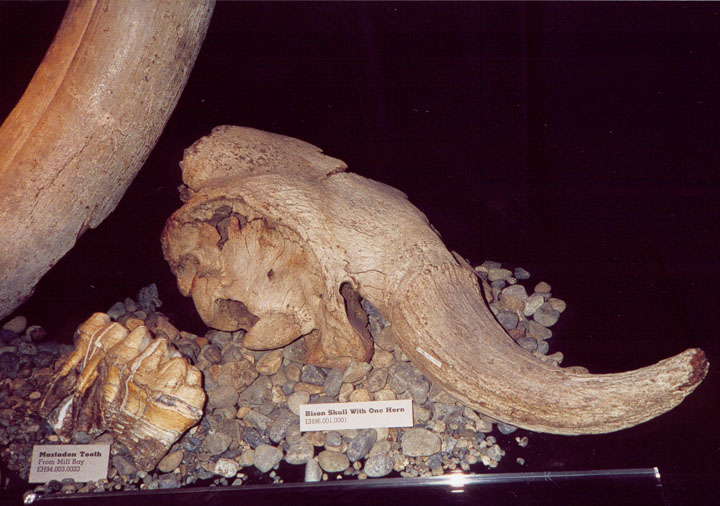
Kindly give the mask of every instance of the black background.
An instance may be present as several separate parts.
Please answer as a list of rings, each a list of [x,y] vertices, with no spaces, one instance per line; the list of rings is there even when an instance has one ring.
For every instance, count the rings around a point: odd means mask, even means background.
[[[106,309],[153,281],[159,286],[164,311],[180,329],[204,333],[190,300],[181,297],[160,252],[159,237],[166,218],[177,208],[182,150],[218,124],[246,125],[300,138],[347,162],[351,170],[402,189],[440,231],[447,245],[476,264],[488,258],[530,270],[533,282],[548,281],[569,306],[554,331],[550,350],[565,353],[564,365],[585,365],[593,372],[612,372],[645,366],[690,347],[705,348],[712,366],[708,378],[684,403],[670,413],[635,428],[604,436],[568,437],[532,434],[525,450],[511,448],[499,472],[659,467],[673,504],[712,504],[716,497],[720,455],[718,305],[720,155],[718,91],[720,87],[720,8],[719,4],[646,3],[219,3],[191,78],[157,146],[115,212],[79,240],[77,246],[39,283],[35,295],[15,312],[48,329],[53,337],[69,341],[76,326],[93,312]],[[0,2],[0,114],[4,117],[19,98],[57,29],[66,5],[60,2]],[[514,464],[515,455],[527,459],[524,468]]]

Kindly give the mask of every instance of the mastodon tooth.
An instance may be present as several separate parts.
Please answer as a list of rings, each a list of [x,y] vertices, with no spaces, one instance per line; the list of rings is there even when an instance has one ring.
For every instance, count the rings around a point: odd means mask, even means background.
[[[151,470],[183,433],[198,422],[202,416],[205,399],[201,372],[182,358],[166,338],[154,338],[145,326],[139,326],[130,331],[103,313],[95,313],[79,327],[75,337],[75,349],[58,368],[40,404],[40,414],[45,415],[62,441],[69,441],[74,431],[83,431],[93,436],[108,431],[129,449],[137,467],[142,470]]]

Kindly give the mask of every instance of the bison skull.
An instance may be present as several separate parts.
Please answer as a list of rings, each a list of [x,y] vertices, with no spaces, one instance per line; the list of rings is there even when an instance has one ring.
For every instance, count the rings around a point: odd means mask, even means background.
[[[246,128],[222,125],[187,149],[182,164],[186,204],[169,218],[162,239],[165,257],[176,275],[181,292],[192,297],[201,317],[211,327],[226,330],[248,329],[244,344],[251,349],[275,349],[305,335],[309,363],[333,367],[371,358],[372,346],[358,302],[360,296],[372,303],[390,322],[397,343],[420,370],[465,404],[495,418],[531,430],[564,434],[602,433],[622,429],[650,419],[676,406],[701,382],[709,366],[702,350],[691,349],[651,366],[623,373],[595,375],[561,368],[540,361],[519,346],[505,333],[485,304],[475,271],[457,255],[448,251],[423,214],[398,190],[345,171],[344,162],[323,155],[319,149],[299,140]]]

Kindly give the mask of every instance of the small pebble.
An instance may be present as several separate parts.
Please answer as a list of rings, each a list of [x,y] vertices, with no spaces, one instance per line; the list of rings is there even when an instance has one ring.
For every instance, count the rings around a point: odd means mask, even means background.
[[[158,470],[164,473],[170,473],[179,466],[182,461],[185,453],[181,450],[177,450],[168,454],[160,460],[157,466]]]
[[[534,292],[539,293],[550,293],[551,291],[551,287],[548,283],[544,282],[540,282],[534,287]]]
[[[519,280],[525,280],[530,279],[531,275],[528,271],[521,267],[516,267],[513,272],[514,277],[518,279]]]
[[[241,465],[234,459],[221,458],[216,462],[214,470],[215,474],[222,476],[226,478],[234,478],[237,474]]]
[[[3,323],[2,329],[7,330],[16,334],[20,334],[26,329],[27,325],[27,318],[21,315],[19,315],[9,320],[4,324]]]
[[[498,322],[507,330],[514,329],[517,325],[519,321],[518,317],[516,312],[512,311],[500,311],[497,316]]]
[[[491,282],[499,280],[506,280],[512,276],[512,272],[509,270],[501,268],[488,268],[488,280]]]
[[[278,372],[282,364],[283,357],[281,349],[271,351],[258,360],[255,366],[258,373],[269,376]]]
[[[346,469],[351,464],[347,456],[338,452],[330,450],[323,450],[318,456],[318,465],[325,471],[331,473],[340,472]]]
[[[322,470],[318,463],[315,459],[311,459],[306,463],[304,481],[307,482],[318,482],[322,480],[323,474]]]
[[[354,383],[360,381],[367,373],[371,369],[372,365],[364,362],[353,362],[345,369],[343,377],[343,382],[348,383]]]
[[[314,452],[314,447],[312,444],[302,441],[289,446],[284,458],[287,463],[296,465],[305,464],[312,459]]]
[[[374,429],[365,429],[359,431],[349,444],[346,452],[348,459],[352,462],[358,461],[367,455],[367,454],[372,447],[376,440],[377,434]]]
[[[308,404],[310,400],[310,393],[301,391],[296,391],[287,397],[287,402],[288,408],[294,414],[299,416],[299,406],[303,404]]]
[[[426,429],[420,428],[412,428],[404,431],[401,444],[402,449],[405,455],[414,457],[421,456],[428,456],[441,451],[441,440],[438,435]]]
[[[548,303],[545,303],[536,310],[532,316],[535,321],[545,327],[550,327],[554,325],[558,321],[560,314],[557,310],[553,309],[552,305]]]
[[[388,475],[393,469],[394,460],[389,455],[383,454],[377,454],[367,458],[364,465],[363,470],[367,475],[369,477],[382,477]]]
[[[277,447],[267,444],[262,444],[255,448],[254,462],[254,466],[260,471],[264,473],[269,471],[283,459],[283,450]]]

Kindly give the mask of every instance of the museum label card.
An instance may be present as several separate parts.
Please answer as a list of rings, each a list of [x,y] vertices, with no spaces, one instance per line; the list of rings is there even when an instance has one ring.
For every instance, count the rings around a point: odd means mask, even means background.
[[[93,445],[35,445],[33,449],[29,479],[29,483],[45,483],[51,480],[61,480],[67,478],[71,478],[78,482],[96,481],[107,477],[110,448],[110,444],[95,444]]]
[[[392,427],[408,427],[413,425],[412,406],[412,400],[408,399],[396,400],[356,402],[311,404],[303,404],[299,406],[300,416],[300,431],[306,431],[335,430]]]

